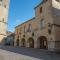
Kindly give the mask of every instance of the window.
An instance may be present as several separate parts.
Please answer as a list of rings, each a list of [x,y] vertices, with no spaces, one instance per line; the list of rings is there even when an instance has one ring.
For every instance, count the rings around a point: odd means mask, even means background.
[[[18,34],[18,29],[16,29],[16,34]]]
[[[26,31],[26,27],[24,25],[24,34]]]
[[[48,23],[48,33],[51,34],[51,31],[52,27],[51,23]]]
[[[41,29],[45,28],[45,24],[43,18],[40,22],[40,27]]]
[[[32,28],[32,26],[33,25],[29,24],[28,29],[27,31],[30,32]]]
[[[42,13],[42,7],[40,7],[40,13]]]
[[[34,32],[33,31],[32,36],[34,36]]]
[[[23,27],[20,27],[20,31],[19,33],[21,36],[22,28]]]
[[[25,37],[25,35],[22,36]]]
[[[6,8],[6,5],[3,6]]]
[[[48,29],[48,33],[50,36],[51,32],[51,29]]]
[[[33,29],[32,28],[32,25],[30,23],[29,25],[29,30]]]

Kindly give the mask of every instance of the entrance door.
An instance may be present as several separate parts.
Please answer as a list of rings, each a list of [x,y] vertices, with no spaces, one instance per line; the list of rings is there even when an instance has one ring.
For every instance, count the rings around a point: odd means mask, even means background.
[[[29,38],[28,40],[29,42],[29,46],[30,48],[34,48],[34,42],[33,38]]]
[[[47,38],[43,36],[39,38],[39,44],[41,49],[47,49]]]
[[[24,47],[25,47],[26,43],[24,38],[22,38],[21,42],[21,46]]]
[[[17,46],[19,46],[19,39],[17,39]]]

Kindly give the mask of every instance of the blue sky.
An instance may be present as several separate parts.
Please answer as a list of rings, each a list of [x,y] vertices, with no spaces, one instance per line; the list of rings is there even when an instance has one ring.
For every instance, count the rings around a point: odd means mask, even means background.
[[[38,5],[41,1],[42,0],[10,0],[10,6],[9,10],[8,23],[8,31],[10,31],[14,32],[15,28],[15,26],[16,26],[34,17],[35,16],[35,12],[34,7]]]

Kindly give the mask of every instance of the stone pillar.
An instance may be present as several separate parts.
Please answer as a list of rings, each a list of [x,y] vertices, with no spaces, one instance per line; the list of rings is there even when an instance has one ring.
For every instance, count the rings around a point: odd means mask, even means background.
[[[48,41],[48,50],[50,51],[54,51],[55,47],[55,42],[53,41]]]

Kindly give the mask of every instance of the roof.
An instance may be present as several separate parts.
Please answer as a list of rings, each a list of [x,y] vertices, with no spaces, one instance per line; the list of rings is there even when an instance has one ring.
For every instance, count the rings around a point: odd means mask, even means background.
[[[41,2],[41,3],[37,5],[34,9],[35,9],[44,3],[44,1]]]
[[[14,32],[9,31],[5,32],[8,34],[6,35],[14,34]]]
[[[35,17],[32,17],[34,18],[30,19],[27,21],[21,24],[20,24],[17,26],[15,28],[20,26],[26,23],[35,19]]]

